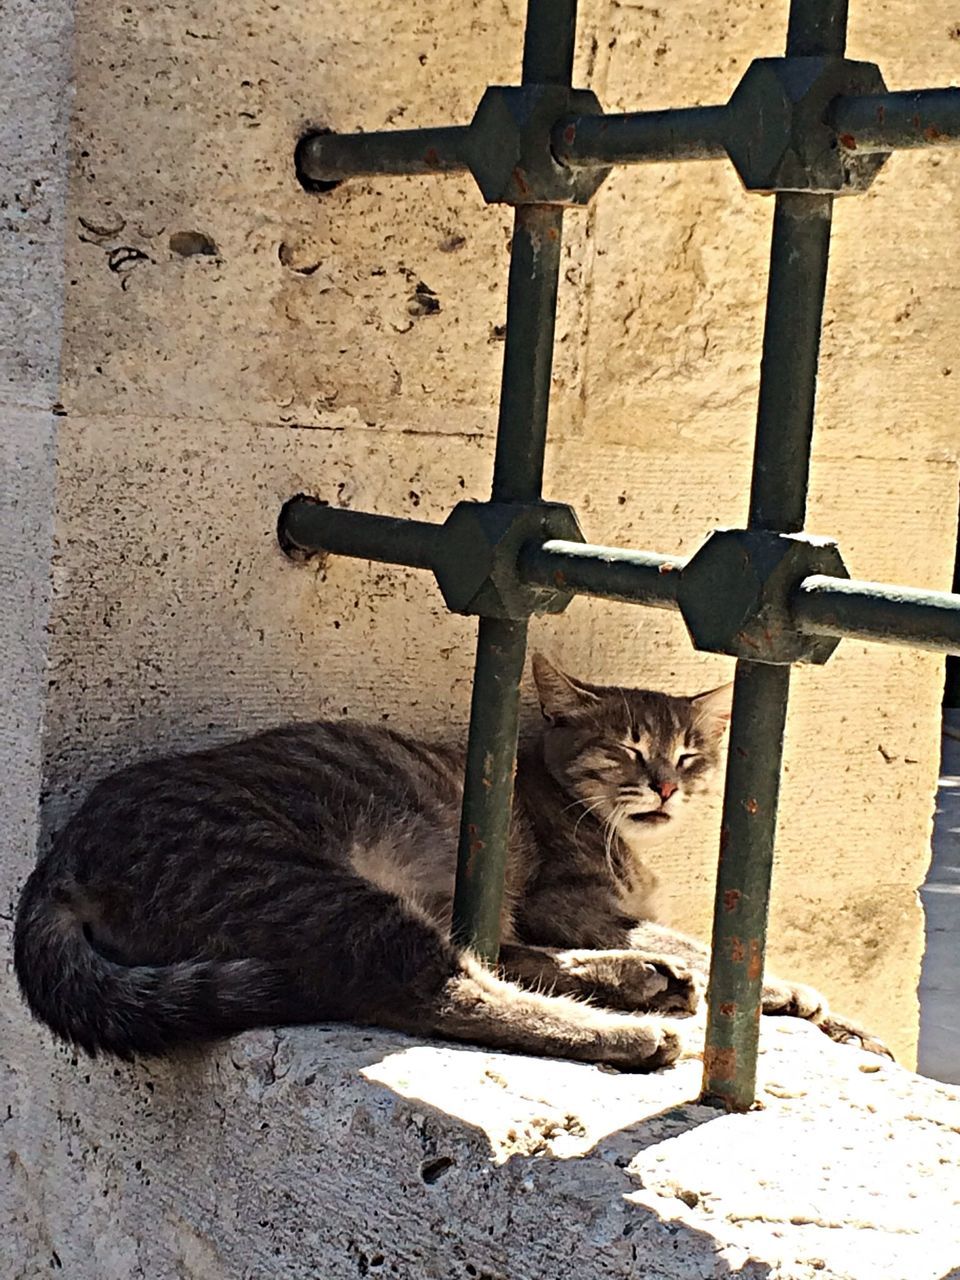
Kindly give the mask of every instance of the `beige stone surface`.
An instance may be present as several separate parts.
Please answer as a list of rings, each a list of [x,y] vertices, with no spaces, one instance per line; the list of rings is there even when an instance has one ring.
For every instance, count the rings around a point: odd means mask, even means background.
[[[34,855],[41,790],[47,827],[60,821],[91,778],[127,757],[244,732],[277,720],[347,712],[433,733],[465,723],[474,623],[447,615],[427,575],[348,561],[294,567],[275,548],[279,504],[303,488],[350,507],[440,520],[457,498],[487,495],[500,375],[510,213],[484,208],[470,176],[357,181],[319,200],[300,191],[292,171],[292,145],[307,121],[347,131],[468,120],[484,85],[517,77],[523,13],[519,0],[393,5],[237,0],[231,7],[145,0],[127,5],[10,2],[0,52],[0,646],[0,928],[7,957],[12,903]],[[574,503],[590,539],[688,555],[711,527],[745,519],[771,204],[743,194],[726,164],[646,167],[612,176],[590,211],[566,217],[547,493]],[[808,525],[837,537],[854,575],[940,588],[950,583],[957,510],[956,384],[960,313],[949,251],[960,230],[960,166],[950,152],[894,156],[868,196],[842,202],[836,213]],[[259,1220],[261,1192],[287,1225],[262,1248],[296,1267],[308,1229],[291,1173],[263,1192],[235,1180],[261,1141],[278,1161],[293,1130],[273,1129],[224,1057],[153,1074],[74,1067],[27,1023],[5,972],[2,1075],[17,1112],[2,1129],[17,1177],[0,1188],[27,1220],[16,1275],[38,1275],[71,1237],[76,1276],[130,1276],[130,1258],[161,1258],[171,1277],[245,1274],[217,1222]],[[827,667],[794,674],[770,951],[777,968],[821,985],[838,1007],[867,1021],[912,1061],[922,926],[915,890],[927,865],[938,746],[939,660],[905,650],[845,642]],[[582,4],[578,71],[611,110],[725,100],[751,57],[782,50],[786,1],[739,7],[694,0],[659,7],[590,0]],[[563,617],[534,623],[534,641],[581,674],[691,691],[728,677],[728,660],[694,653],[676,615],[580,599]],[[852,4],[850,54],[879,60],[893,89],[956,79],[956,12],[943,0],[904,6]],[[654,853],[667,918],[704,935],[709,924],[718,806],[675,843]],[[157,1169],[172,1167],[161,1216],[136,1217],[155,1197],[128,1157],[135,1128]],[[210,1192],[211,1119],[226,1143],[223,1199]],[[809,1272],[753,1268],[735,1251],[715,1273],[805,1277]],[[347,1225],[336,1238],[358,1272],[375,1257]],[[351,1032],[324,1043],[356,1085]],[[382,1221],[394,1229],[423,1202],[385,1198]],[[292,1148],[310,1177],[321,1141],[302,1132]],[[183,257],[181,232],[202,233],[216,252]],[[604,1182],[596,1220],[625,1211]],[[417,285],[434,290],[440,311],[419,315]],[[141,1105],[152,1083],[164,1096],[152,1118]],[[550,1162],[576,1185],[582,1163]],[[685,1225],[679,1238],[719,1256]]]
[[[348,1280],[359,1275],[404,1280],[567,1280],[609,1277],[668,1280],[955,1280],[960,1259],[960,1094],[856,1051],[833,1045],[811,1027],[765,1019],[757,1112],[733,1117],[693,1104],[701,1068],[695,1058],[655,1076],[610,1075],[595,1068],[421,1042],[372,1030],[319,1028],[247,1034],[209,1055],[166,1065],[112,1068],[46,1049],[54,1070],[44,1077],[17,1069],[5,1092],[17,1129],[8,1144],[9,1191],[20,1198],[4,1211],[3,1251],[9,1280],[32,1280],[58,1270],[78,1280],[123,1280],[142,1275],[164,1280]]]

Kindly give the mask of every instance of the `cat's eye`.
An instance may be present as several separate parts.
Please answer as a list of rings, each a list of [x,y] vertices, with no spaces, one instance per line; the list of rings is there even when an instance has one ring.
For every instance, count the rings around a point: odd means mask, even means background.
[[[677,759],[677,767],[682,769],[688,767],[699,759],[698,753],[684,753]]]

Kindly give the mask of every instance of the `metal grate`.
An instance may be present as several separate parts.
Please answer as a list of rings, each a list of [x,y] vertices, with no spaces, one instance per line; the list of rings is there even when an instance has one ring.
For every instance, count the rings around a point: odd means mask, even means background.
[[[562,611],[575,593],[681,611],[695,647],[737,657],[715,905],[703,1095],[741,1111],[754,1101],[760,1001],[784,729],[792,662],[825,663],[843,636],[960,653],[960,596],[851,580],[835,544],[803,535],[820,335],[834,197],[864,191],[894,148],[960,145],[960,88],[888,93],[877,66],[844,58],[848,0],[792,0],[785,57],[757,59],[725,105],[606,116],[592,92],[571,88],[577,0],[528,0],[521,86],[487,88],[471,125],[353,135],[310,133],[297,146],[296,164],[304,186],[323,191],[351,176],[471,170],[486,201],[515,205],[503,374],[491,501],[458,504],[443,525],[334,509],[301,494],[285,504],[277,527],[282,547],[293,556],[334,553],[433,570],[449,609],[480,617],[453,918],[455,937],[495,960],[516,752],[520,685],[530,614]],[[614,164],[727,157],[748,190],[776,194],[748,528],[713,532],[687,563],[652,553],[586,545],[571,508],[541,500],[563,210],[587,204]]]

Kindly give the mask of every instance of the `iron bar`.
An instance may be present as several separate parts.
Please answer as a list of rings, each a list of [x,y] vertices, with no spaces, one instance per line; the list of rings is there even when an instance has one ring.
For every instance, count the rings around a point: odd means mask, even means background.
[[[776,195],[772,242],[749,519],[750,527],[787,532],[801,531],[804,522],[822,313],[826,281],[833,197],[826,195],[783,193]]]
[[[515,210],[508,288],[508,315],[493,480],[494,501],[531,501],[541,497],[560,260],[563,209],[554,206],[524,205]]]
[[[297,146],[296,163],[298,174],[310,182],[333,183],[354,177],[385,175],[415,175],[462,171],[468,167],[461,154],[469,126],[444,127],[345,134],[316,132],[305,136]]]
[[[737,660],[721,830],[719,865],[714,910],[702,1094],[732,1110],[745,1111],[754,1102],[765,949],[776,830],[779,783],[791,667]],[[802,530],[805,519],[822,312],[826,284],[833,196],[779,192],[774,213],[748,527],[789,533]],[[786,56],[844,54],[848,0],[791,0]]]
[[[790,613],[798,629],[808,634],[899,644],[946,653],[960,653],[960,594],[854,579],[817,575],[804,579],[790,595]],[[543,543],[529,542],[522,548],[516,569],[519,582],[530,586],[561,587],[586,596],[671,610],[678,609],[677,591],[685,560],[653,552],[555,540]],[[336,554],[430,570],[435,570],[444,533],[443,524],[338,509],[301,495],[285,503],[278,524],[279,541],[289,555],[305,557]]]
[[[954,87],[840,98],[834,105],[832,121],[844,149],[868,153],[886,152],[891,150],[960,145],[960,88]]]
[[[703,1097],[718,1100],[730,1110],[746,1111],[754,1102],[762,984],[773,850],[775,839],[783,743],[791,667],[742,661],[737,662],[720,839],[708,1005],[708,1027],[704,1058]]]
[[[878,642],[902,644],[937,652],[960,653],[960,595],[871,582],[814,576],[804,580],[792,597],[791,611],[800,629],[809,633]]]
[[[527,84],[556,84],[568,86],[572,83],[572,74],[576,35],[577,0],[528,0],[526,15],[522,70],[522,83]]]
[[[528,542],[522,549],[518,569],[521,580],[528,584],[566,588],[581,594],[628,603],[641,604],[668,609],[677,609],[677,588],[682,560],[647,552],[555,540],[540,545]]]
[[[426,569],[434,569],[444,526],[427,522],[337,509],[301,494],[284,504],[279,518],[278,533],[280,544],[288,554],[305,558],[317,555],[336,554]]]
[[[499,951],[500,917],[516,762],[521,681],[526,651],[527,622],[480,618],[460,830],[452,935],[488,959],[495,959]],[[515,208],[508,290],[504,361],[491,497],[494,502],[531,503],[541,496],[560,263],[562,208],[531,205]],[[576,28],[576,0],[528,0],[523,61],[523,83],[570,84]]]
[[[578,169],[604,169],[612,165],[719,159],[726,157],[725,139],[737,125],[725,104],[617,114],[570,116],[557,122],[552,132],[552,152],[559,163]],[[345,134],[315,132],[305,136],[297,147],[297,168],[302,178],[314,183],[336,183],[349,178],[385,175],[421,175],[468,170],[464,152],[469,125]],[[844,149],[869,154],[916,148],[960,145],[960,88],[947,87],[837,98],[831,110],[831,123]],[[531,62],[548,75],[549,49],[531,51]]]
[[[708,106],[600,116],[579,116],[560,121],[552,132],[552,148],[557,161],[574,168],[597,168],[617,164],[725,158],[724,131],[730,125],[726,106]]]
[[[839,57],[844,56],[846,45],[848,6],[848,0],[791,0],[786,45],[787,56],[798,57],[828,55]]]
[[[526,656],[527,620],[516,621],[481,618],[479,622],[453,912],[452,938],[488,961],[496,961],[499,952],[500,922],[507,848],[511,820],[519,718],[520,686]]]

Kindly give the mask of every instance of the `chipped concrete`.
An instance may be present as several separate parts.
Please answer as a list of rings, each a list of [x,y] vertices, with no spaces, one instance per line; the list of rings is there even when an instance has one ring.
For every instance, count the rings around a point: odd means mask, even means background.
[[[699,1083],[699,1060],[653,1076],[633,1076],[348,1028],[312,1028],[245,1035],[207,1056],[164,1066],[120,1067],[82,1063],[73,1069],[61,1051],[52,1080],[16,1072],[6,1093],[17,1121],[25,1108],[31,1122],[9,1148],[12,1181],[45,1213],[6,1217],[11,1280],[50,1274],[120,1280],[135,1276],[283,1280],[391,1276],[403,1280],[571,1280],[575,1277],[643,1277],[647,1280],[955,1280],[960,1266],[960,1094],[855,1050],[835,1046],[805,1024],[766,1019],[760,1063],[760,1110],[732,1117],[693,1103]]]
[[[287,564],[273,540],[279,503],[304,488],[346,506],[439,520],[456,499],[488,492],[502,349],[510,213],[484,207],[469,176],[357,181],[318,200],[296,185],[290,156],[305,120],[347,130],[469,120],[484,84],[516,78],[521,52],[522,0],[473,0],[470,6],[239,0],[227,11],[170,0],[107,6],[88,0],[14,0],[5,7],[0,147],[0,574],[6,607],[0,616],[0,929],[8,956],[11,905],[35,854],[38,822],[58,823],[94,776],[131,755],[202,742],[284,719],[346,712],[432,733],[466,720],[473,624],[448,615],[426,575],[342,560],[320,569]],[[726,165],[648,166],[613,176],[590,211],[566,217],[547,494],[574,503],[590,539],[689,554],[710,527],[744,519],[758,367],[770,201],[743,195]],[[955,371],[960,312],[942,248],[960,234],[960,166],[951,154],[897,155],[868,194],[837,209],[808,524],[838,537],[853,574],[932,587],[950,585],[956,525]],[[915,1050],[922,919],[915,892],[927,867],[937,759],[940,662],[933,656],[845,642],[827,668],[795,673],[770,948],[776,967],[823,986],[838,1007],[871,1023],[909,1063]],[[577,71],[611,110],[725,100],[750,57],[781,50],[787,7],[689,0],[658,7],[582,0]],[[88,1186],[67,1155],[4,1187],[44,1270],[49,1223],[74,1213],[79,1240],[125,1187],[122,1124],[140,1123],[123,1098],[141,1077],[79,1072],[28,1025],[3,972],[4,1079],[17,1078],[17,1113],[2,1128],[9,1152],[52,1142],[55,1109],[99,1125],[100,1170]],[[534,623],[534,640],[581,673],[691,691],[727,677],[727,660],[694,654],[676,616],[578,600],[563,618]],[[879,60],[892,88],[949,82],[957,54],[956,15],[946,0],[933,0],[905,24],[903,6],[852,5],[850,54]],[[701,934],[708,927],[717,808],[655,857],[669,919]],[[231,1274],[184,1205],[170,1275]],[[128,1246],[106,1230],[73,1264],[74,1275],[130,1274]],[[198,1065],[193,1115],[201,1126],[227,1106]],[[239,1129],[230,1159],[250,1167]],[[236,1121],[263,1123],[240,1106]]]

